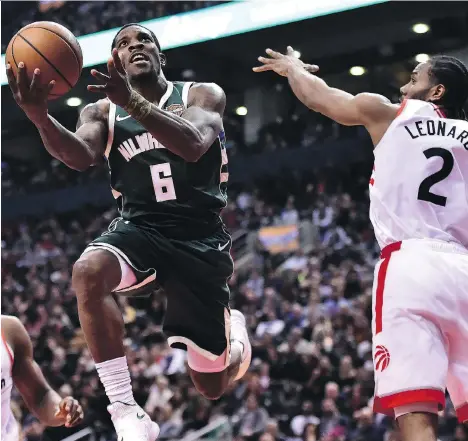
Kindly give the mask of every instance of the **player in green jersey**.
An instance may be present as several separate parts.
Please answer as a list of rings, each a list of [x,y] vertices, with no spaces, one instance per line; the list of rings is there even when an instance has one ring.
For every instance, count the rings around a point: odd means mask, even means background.
[[[8,65],[7,73],[16,101],[39,130],[46,148],[52,155],[73,169],[83,170],[106,161],[109,168],[112,190],[121,216],[112,222],[107,232],[92,242],[74,266],[72,283],[77,296],[80,321],[100,377],[111,403],[109,409],[119,438],[155,441],[160,429],[134,401],[123,344],[124,326],[121,313],[112,296],[113,292],[127,295],[146,294],[158,283],[167,294],[167,309],[163,327],[170,345],[187,349],[190,374],[197,389],[207,398],[218,399],[231,382],[243,375],[250,365],[251,352],[244,317],[239,311],[229,310],[229,291],[227,282],[234,269],[230,255],[231,239],[218,215],[226,203],[227,159],[222,119],[225,106],[225,94],[218,85],[203,83],[183,83],[167,81],[162,71],[165,61],[156,35],[139,24],[130,24],[119,30],[112,44],[112,56],[107,63],[108,75],[92,69],[92,74],[105,84],[88,86],[90,91],[105,93],[107,97],[83,109],[75,133],[68,131],[47,113],[47,96],[50,85],[41,84],[39,70],[35,69],[32,84],[26,83],[26,67],[20,62],[18,77],[14,78]]]

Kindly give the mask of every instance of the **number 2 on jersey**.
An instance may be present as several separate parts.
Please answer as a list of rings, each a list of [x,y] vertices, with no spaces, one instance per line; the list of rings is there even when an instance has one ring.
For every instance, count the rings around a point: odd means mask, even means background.
[[[428,160],[433,157],[440,157],[443,161],[442,168],[438,171],[429,176],[423,180],[419,187],[418,196],[418,200],[427,201],[440,206],[445,206],[447,201],[446,197],[431,192],[430,188],[437,183],[447,178],[451,172],[454,166],[454,159],[452,153],[448,150],[441,148],[435,147],[422,151]]]
[[[176,199],[176,194],[174,184],[172,177],[172,173],[170,163],[163,163],[161,164],[157,164],[150,166],[151,175],[156,198],[157,202],[162,202]]]

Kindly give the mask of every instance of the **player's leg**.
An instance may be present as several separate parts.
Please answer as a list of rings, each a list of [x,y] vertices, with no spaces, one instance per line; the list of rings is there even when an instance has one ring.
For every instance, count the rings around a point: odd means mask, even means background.
[[[118,258],[110,252],[101,248],[97,248],[82,255],[73,267],[72,284],[76,294],[80,321],[91,354],[97,364],[124,357],[125,353],[123,344],[124,324],[121,312],[112,295],[113,290],[119,285],[122,275],[120,264]],[[128,397],[122,396],[121,401],[133,400],[131,393]]]
[[[229,252],[230,235],[221,228],[208,238],[189,241],[172,240],[160,243],[160,249],[170,248],[171,252],[166,254],[174,261],[172,267],[178,269],[164,279],[160,278],[167,295],[167,307],[164,322],[164,331],[168,337],[168,341],[171,346],[187,348],[187,358],[192,380],[198,391],[208,399],[217,399],[224,393],[231,382],[243,376],[249,367],[251,358],[251,349],[245,319],[242,313],[229,307],[230,294],[227,282],[233,271],[233,262]]]
[[[416,405],[408,408],[403,407],[402,412],[408,412],[401,415],[396,414],[398,427],[399,427],[401,437],[403,441],[437,441],[437,436],[438,418],[437,413],[434,413],[433,409],[428,409],[424,410],[425,405],[422,402],[420,405]],[[435,412],[437,412],[437,404],[436,407]]]
[[[403,441],[436,441],[437,417],[438,408],[445,405],[445,386],[448,364],[447,343],[444,337],[439,311],[446,310],[447,304],[442,305],[445,290],[444,281],[440,274],[440,261],[431,255],[432,251],[412,251],[404,249],[385,256],[376,267],[373,302],[373,338],[376,388],[374,403],[374,411],[394,415],[400,428]]]
[[[447,388],[457,413],[458,420],[462,423],[468,423],[468,294],[468,255],[461,256],[454,254],[453,256],[452,275],[456,281],[453,293],[457,299],[457,309],[452,312],[451,332],[449,334],[449,364],[447,382]]]
[[[169,344],[173,347],[183,347],[187,349],[187,356],[190,375],[194,384],[199,392],[208,399],[218,399],[225,391],[231,382],[243,376],[250,365],[251,349],[244,316],[240,311],[235,310],[229,311],[229,292],[226,282],[219,285],[207,282],[183,282],[179,279],[171,278],[163,283],[167,298],[167,307],[164,322],[164,331],[168,337]]]
[[[136,403],[133,396],[129,371],[123,345],[124,325],[121,312],[112,295],[114,291],[129,287],[137,282],[136,273],[117,251],[119,243],[125,236],[127,243],[130,231],[124,236],[115,231],[99,239],[105,242],[116,242],[116,247],[107,243],[99,245],[92,244],[74,265],[72,278],[72,282],[77,298],[80,322],[90,351],[96,363],[97,370],[111,404],[108,408],[119,438],[130,438],[142,441],[154,441],[159,433],[159,428]],[[135,232],[132,237],[138,242]]]
[[[250,365],[251,357],[251,346],[248,335],[244,316],[239,310],[231,310],[230,327],[230,341],[222,358],[228,356],[228,366],[219,372],[205,372],[211,369],[217,364],[190,348],[188,350],[190,375],[194,384],[199,392],[204,396],[209,399],[215,400],[222,396],[231,383],[243,377]]]

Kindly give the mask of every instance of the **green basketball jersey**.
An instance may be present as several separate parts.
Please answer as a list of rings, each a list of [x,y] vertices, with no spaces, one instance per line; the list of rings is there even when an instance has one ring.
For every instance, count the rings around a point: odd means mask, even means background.
[[[214,231],[221,222],[219,214],[227,201],[227,185],[228,173],[224,131],[220,132],[218,138],[198,162],[190,163],[167,149],[123,109],[111,103],[109,117],[109,137],[105,155],[108,162],[112,191],[123,219],[145,227],[154,228],[168,237],[201,237]],[[168,88],[159,104],[160,108],[178,115],[182,113],[187,105],[188,92],[192,83],[168,82]]]

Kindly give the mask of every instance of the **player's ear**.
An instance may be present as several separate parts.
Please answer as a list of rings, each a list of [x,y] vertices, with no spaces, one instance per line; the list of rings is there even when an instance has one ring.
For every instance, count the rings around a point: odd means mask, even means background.
[[[442,84],[438,84],[431,89],[431,94],[430,101],[435,102],[440,101],[444,95],[446,91],[445,86]]]
[[[165,55],[164,53],[160,53],[160,58],[161,66],[166,66],[166,64],[167,60]]]

